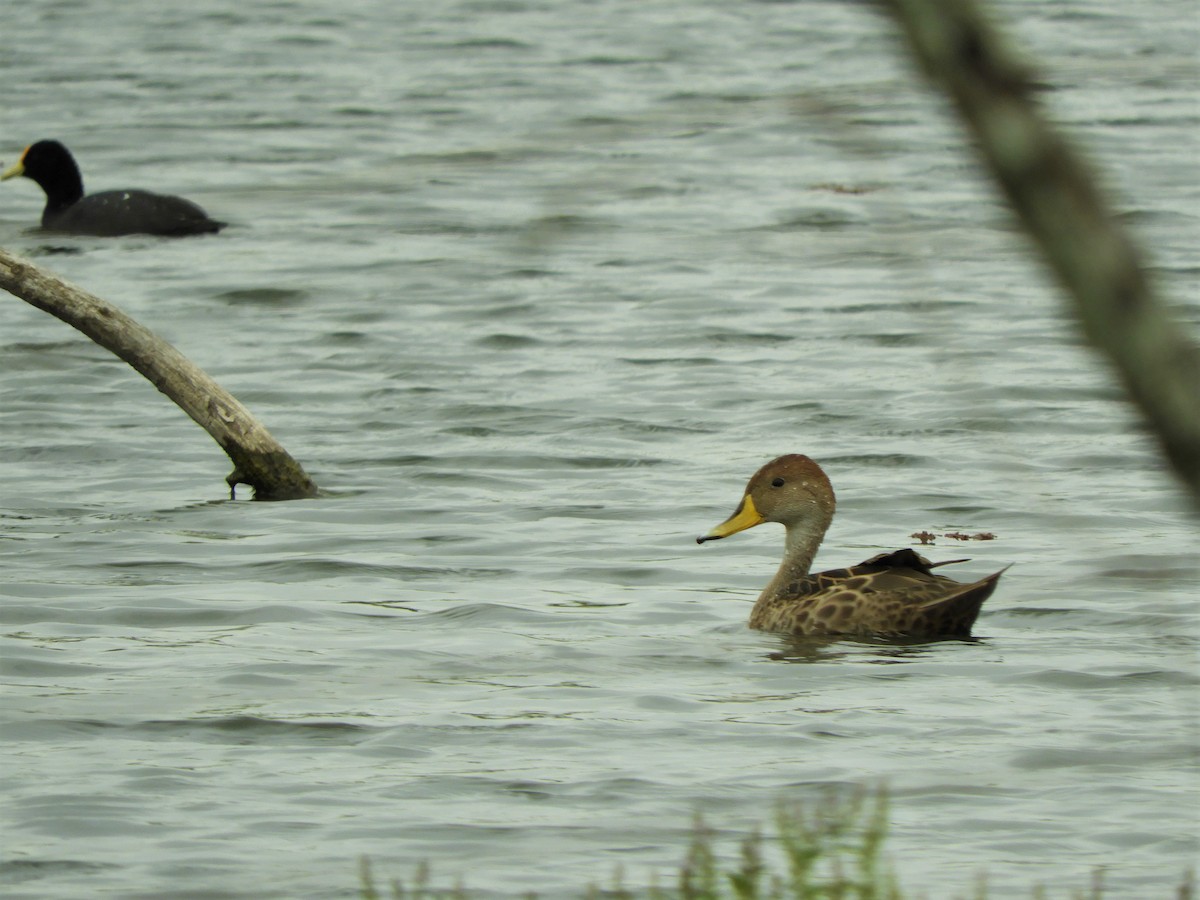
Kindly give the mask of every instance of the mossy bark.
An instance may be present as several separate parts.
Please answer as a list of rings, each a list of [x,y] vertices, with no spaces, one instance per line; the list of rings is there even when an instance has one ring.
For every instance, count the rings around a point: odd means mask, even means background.
[[[1072,300],[1077,318],[1090,342],[1108,356],[1127,390],[1160,443],[1166,457],[1200,507],[1200,351],[1157,294],[1133,241],[1120,227],[1087,162],[1045,117],[1035,100],[1035,84],[1027,66],[1010,49],[973,0],[880,0],[880,5],[896,18],[920,67],[949,98],[974,139],[985,166]]]
[[[43,270],[31,262],[0,250],[0,288],[61,319],[128,363],[207,431],[234,463],[234,470],[226,479],[232,492],[238,484],[249,484],[258,500],[282,500],[315,497],[318,488],[300,465],[238,401],[173,346],[111,304]]]

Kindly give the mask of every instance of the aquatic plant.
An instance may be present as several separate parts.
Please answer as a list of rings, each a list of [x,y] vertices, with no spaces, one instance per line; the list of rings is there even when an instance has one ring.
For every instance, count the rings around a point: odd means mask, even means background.
[[[776,841],[768,841],[759,830],[741,842],[739,861],[733,869],[722,869],[714,849],[715,835],[703,818],[697,814],[690,844],[671,889],[653,885],[639,892],[624,888],[619,869],[608,888],[588,887],[583,895],[590,900],[760,900],[903,900],[882,855],[888,824],[888,797],[883,788],[871,793],[861,789],[853,791],[827,791],[817,803],[781,802],[775,810]],[[431,887],[429,865],[420,863],[409,887],[395,879],[389,886],[390,894],[381,894],[374,882],[369,860],[362,859],[360,873],[362,900],[467,900],[469,895],[461,884],[445,891]],[[771,856],[779,869],[766,861]]]
[[[677,890],[650,888],[647,900],[757,900],[761,898],[805,900],[899,900],[903,897],[882,855],[888,827],[888,795],[882,788],[871,794],[861,789],[848,792],[829,790],[813,805],[798,801],[780,802],[775,811],[776,842],[767,842],[759,830],[742,842],[738,868],[721,872],[713,849],[714,835],[701,817],[697,817],[690,846],[678,876]],[[779,857],[777,872],[765,861],[768,856]],[[636,896],[626,892],[628,900]]]
[[[883,855],[889,823],[889,796],[884,788],[872,790],[827,790],[816,802],[782,801],[776,806],[774,840],[757,831],[742,841],[737,864],[731,868],[722,866],[715,851],[716,836],[701,815],[696,817],[689,846],[671,888],[652,883],[647,889],[629,889],[623,885],[623,873],[618,868],[609,887],[588,886],[581,895],[588,900],[904,900],[904,895]],[[410,887],[394,879],[385,895],[376,887],[368,859],[361,859],[360,880],[362,900],[470,900],[470,894],[461,883],[450,889],[432,888],[430,867],[424,862],[417,867]],[[1072,892],[1069,900],[1103,900],[1103,870],[1096,871],[1088,888]],[[1194,874],[1184,873],[1173,900],[1194,900]],[[972,895],[973,900],[988,900],[986,881],[981,878]],[[1035,888],[1030,895],[1036,900],[1049,900],[1043,888]],[[531,900],[538,896],[531,892],[525,896]]]
[[[460,883],[450,890],[438,890],[430,887],[430,867],[425,861],[419,863],[415,872],[411,889],[405,887],[402,881],[394,878],[389,884],[389,891],[387,895],[381,894],[375,885],[370,860],[365,856],[360,859],[360,870],[361,900],[385,900],[385,896],[391,900],[468,900],[468,895]]]

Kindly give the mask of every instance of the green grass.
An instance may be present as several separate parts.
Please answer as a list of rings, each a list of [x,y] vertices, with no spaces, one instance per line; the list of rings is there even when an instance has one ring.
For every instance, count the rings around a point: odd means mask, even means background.
[[[764,856],[770,847],[759,831],[741,842],[738,867],[723,871],[714,852],[714,835],[702,818],[697,817],[690,846],[673,889],[651,888],[645,896],[650,900],[759,900],[763,898],[795,900],[901,900],[902,896],[882,855],[888,824],[888,797],[882,789],[870,795],[861,790],[850,793],[829,792],[818,804],[782,803],[776,807],[775,822],[778,847],[776,865],[769,865]],[[625,891],[608,892],[616,900],[634,900],[635,894]]]
[[[889,799],[885,790],[828,791],[817,803],[785,802],[776,806],[774,840],[768,840],[759,831],[742,841],[736,865],[722,866],[714,849],[717,837],[700,815],[695,818],[691,842],[671,886],[633,890],[625,888],[619,869],[608,888],[588,887],[579,892],[587,900],[901,900],[923,896],[902,893],[883,854],[889,823]],[[433,888],[429,866],[422,862],[409,885],[394,879],[383,894],[376,886],[369,861],[363,857],[360,874],[361,900],[470,900],[470,894],[460,883],[449,889]],[[1103,871],[1097,870],[1089,887],[1071,893],[1069,900],[1103,900]],[[1194,900],[1193,874],[1186,872],[1173,900]],[[960,897],[985,900],[989,894],[983,881]],[[1037,900],[1049,900],[1043,889],[1035,889],[1030,895]]]

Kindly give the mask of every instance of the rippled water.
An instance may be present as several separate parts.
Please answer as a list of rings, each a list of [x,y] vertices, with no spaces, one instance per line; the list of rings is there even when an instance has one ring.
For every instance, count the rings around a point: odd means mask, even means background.
[[[1154,450],[962,148],[959,132],[909,74],[883,21],[848,3],[546,2],[163,4],[26,3],[6,11],[0,155],[10,164],[27,142],[57,136],[75,150],[90,189],[137,186],[185,194],[233,225],[214,239],[70,239],[33,234],[42,196],[27,180],[0,188],[0,242],[116,303],[170,339],[252,408],[330,494],[320,501],[262,505],[224,499],[225,458],[204,434],[130,370],[58,322],[10,297],[0,338],[0,501],[4,698],[3,892],[10,897],[352,897],[362,853],[383,877],[408,876],[419,859],[488,896],[575,896],[622,866],[627,885],[646,884],[680,862],[694,810],[704,811],[730,854],[781,797],[812,798],[824,785],[887,782],[894,796],[890,852],[902,884],[929,897],[967,896],[982,871],[998,897],[1083,887],[1101,865],[1112,897],[1168,896],[1198,846],[1196,529]],[[1015,33],[1045,68],[1047,105],[1092,151],[1185,317],[1200,327],[1196,290],[1199,143],[1195,4],[1077,0],[1003,4]],[[806,452],[824,462],[839,492],[840,513],[817,564],[836,566],[908,543],[913,531],[995,531],[997,541],[926,548],[936,558],[971,556],[962,578],[1013,563],[968,642],[794,646],[743,625],[780,552],[780,535],[766,528],[702,549],[691,540],[731,512],[748,474],[779,452]]]

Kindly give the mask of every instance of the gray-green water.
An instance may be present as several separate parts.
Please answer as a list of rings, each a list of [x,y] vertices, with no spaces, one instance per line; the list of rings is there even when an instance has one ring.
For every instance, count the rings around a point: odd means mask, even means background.
[[[0,157],[10,164],[29,141],[57,136],[75,150],[90,189],[137,186],[185,194],[233,225],[216,238],[89,240],[36,235],[42,195],[26,180],[0,185],[0,242],[113,301],[170,339],[252,408],[333,496],[314,502],[258,504],[223,499],[227,461],[213,443],[138,376],[59,322],[9,297],[0,326],[0,601],[4,709],[1,891],[9,898],[352,896],[360,853],[384,876],[407,875],[419,859],[491,896],[567,896],[621,867],[634,886],[678,863],[695,809],[733,838],[764,822],[778,796],[812,797],[823,785],[887,781],[895,797],[891,846],[901,882],[929,897],[966,896],[984,871],[996,896],[1022,896],[1038,881],[1062,894],[1105,865],[1111,897],[1165,897],[1197,853],[1197,534],[1156,454],[964,150],[958,130],[910,75],[883,22],[853,3],[545,2],[129,3],[10,3],[3,30]],[[1047,107],[1092,150],[1165,287],[1198,326],[1197,17],[1194,2],[1007,2],[998,8],[1045,70]],[[841,509],[817,564],[836,566],[906,544],[915,530],[996,532],[997,541],[926,548],[936,558],[971,556],[960,577],[1015,563],[978,621],[977,640],[904,646],[838,643],[801,653],[744,626],[750,603],[775,566],[782,536],[768,527],[704,548],[692,539],[731,512],[748,474],[778,452],[807,452],[827,465]]]

